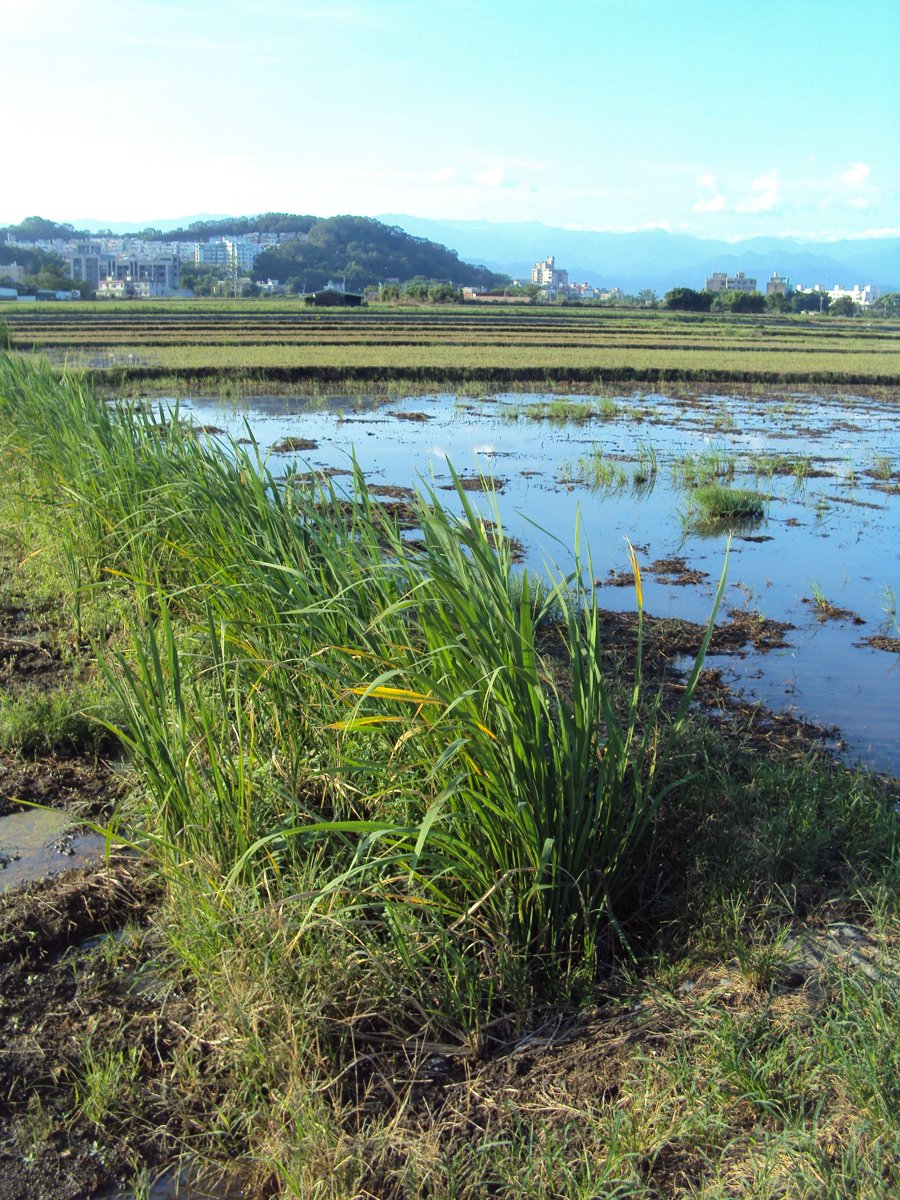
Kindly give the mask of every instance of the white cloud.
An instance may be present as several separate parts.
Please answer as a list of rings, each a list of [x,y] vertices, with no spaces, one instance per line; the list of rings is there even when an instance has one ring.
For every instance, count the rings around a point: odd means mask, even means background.
[[[716,188],[716,176],[710,171],[699,176],[696,181],[699,186],[705,188]]]
[[[735,210],[738,213],[748,213],[771,212],[781,200],[779,176],[776,170],[772,169],[752,181],[751,188],[751,194],[738,203]]]
[[[879,238],[895,238],[900,237],[900,227],[881,227],[879,228],[873,228],[854,233],[850,233],[843,235],[849,240],[861,240]]]
[[[861,196],[854,196],[849,199],[849,205],[858,209],[862,209],[870,207],[873,201]]]
[[[839,177],[842,183],[854,188],[859,188],[864,186],[867,182],[872,169],[868,164],[861,162],[854,162]]]
[[[431,177],[434,182],[441,183],[449,182],[455,175],[457,170],[453,167],[448,165],[440,168],[434,172]]]
[[[705,200],[699,200],[693,206],[692,211],[696,213],[712,213],[725,211],[726,205],[726,201],[724,195],[718,194]]]
[[[501,167],[493,167],[485,170],[476,175],[476,182],[491,187],[498,187],[502,185],[506,175]]]

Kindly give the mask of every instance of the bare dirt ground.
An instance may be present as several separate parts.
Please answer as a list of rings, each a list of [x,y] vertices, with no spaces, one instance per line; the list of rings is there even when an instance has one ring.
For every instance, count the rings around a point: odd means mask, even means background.
[[[120,772],[100,757],[77,755],[0,753],[0,1200],[84,1200],[132,1169],[135,1161],[157,1162],[168,1146],[159,1088],[183,1035],[186,1001],[168,997],[164,1003],[146,987],[136,986],[150,955],[141,935],[159,895],[157,888],[136,856],[97,857],[91,865],[67,870],[76,859],[68,835],[43,848],[40,861],[47,874],[15,887],[6,883],[16,872],[19,855],[3,850],[10,817],[31,812],[29,804],[70,813],[76,823],[107,818],[120,793]],[[31,611],[23,598],[6,589],[0,609],[0,686],[8,697],[52,692],[69,686],[75,675],[72,658],[61,653],[58,622],[52,613]],[[133,1065],[142,1082],[143,1097],[123,1122],[102,1111],[101,1066],[120,1060]]]

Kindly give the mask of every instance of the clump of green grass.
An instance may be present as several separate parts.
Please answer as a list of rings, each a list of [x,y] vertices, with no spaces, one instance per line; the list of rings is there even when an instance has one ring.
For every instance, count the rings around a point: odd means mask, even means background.
[[[752,468],[757,475],[762,475],[770,478],[779,475],[792,475],[799,480],[807,479],[811,468],[811,463],[809,455],[762,454],[755,457],[752,461]]]
[[[75,1091],[75,1105],[88,1123],[98,1128],[103,1126],[118,1114],[127,1112],[134,1104],[134,1098],[139,1088],[139,1077],[141,1069],[139,1047],[107,1046],[99,1050],[89,1040],[83,1048],[81,1068]]]
[[[580,483],[593,491],[614,492],[623,490],[628,484],[628,475],[620,463],[607,459],[601,446],[595,446],[588,452],[582,455],[573,463],[562,464],[561,480],[567,483]]]
[[[516,411],[516,416],[520,415],[530,420],[544,420],[563,423],[584,423],[591,420],[602,419],[607,420],[615,418],[618,414],[618,405],[612,397],[603,396],[592,400],[576,400],[564,398],[556,398],[520,406]]]
[[[871,474],[878,480],[886,482],[890,481],[893,475],[893,461],[889,456],[883,455],[879,455],[874,458],[870,470]]]
[[[827,598],[821,585],[816,581],[812,581],[810,586],[812,594],[811,600],[814,608],[821,614],[829,612],[832,607],[831,603]]]
[[[680,457],[673,462],[671,469],[673,481],[677,486],[684,488],[698,488],[718,480],[733,478],[736,470],[736,457],[721,446],[712,446],[700,453]]]
[[[658,460],[655,448],[648,444],[641,444],[639,448],[638,461],[632,472],[631,483],[636,492],[643,492],[650,491],[655,484],[658,473]]]
[[[766,516],[767,500],[761,493],[747,489],[732,488],[717,483],[691,489],[688,498],[688,503],[683,518],[686,527],[702,531],[715,531],[747,527],[757,524]]]
[[[113,740],[106,726],[107,721],[121,720],[121,712],[100,680],[47,691],[28,691],[14,696],[0,689],[0,750],[30,757],[45,754],[62,755],[97,754]]]

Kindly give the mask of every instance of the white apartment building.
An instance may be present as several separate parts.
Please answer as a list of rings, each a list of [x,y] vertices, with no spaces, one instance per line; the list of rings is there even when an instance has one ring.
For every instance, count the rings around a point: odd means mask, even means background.
[[[210,239],[206,242],[196,244],[195,263],[224,267],[232,271],[246,272],[252,270],[255,260],[266,247],[242,238],[219,237]]]
[[[555,267],[555,257],[551,255],[545,260],[533,265],[530,282],[548,290],[551,296],[556,296],[567,291],[568,287],[568,272]]]
[[[851,299],[854,303],[864,307],[871,305],[880,295],[879,290],[870,284],[862,286],[855,283],[851,289],[844,288],[837,283],[828,293],[830,299],[837,300],[845,297]]]

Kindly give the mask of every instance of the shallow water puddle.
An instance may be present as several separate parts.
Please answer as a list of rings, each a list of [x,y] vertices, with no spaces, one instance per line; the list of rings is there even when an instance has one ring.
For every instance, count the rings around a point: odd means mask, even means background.
[[[166,1172],[138,1193],[132,1189],[123,1190],[116,1188],[100,1194],[96,1200],[242,1200],[251,1193],[248,1181],[242,1175],[198,1179],[190,1167],[178,1171]]]
[[[100,859],[106,851],[106,840],[97,834],[73,833],[78,827],[66,813],[50,809],[30,809],[0,817],[0,891],[70,869],[87,865]]]
[[[806,394],[668,396],[645,392],[609,397],[500,394],[477,398],[443,394],[387,399],[335,397],[250,397],[235,401],[180,399],[181,410],[199,425],[219,427],[237,439],[250,431],[276,470],[345,472],[354,454],[373,489],[414,485],[434,488],[442,503],[459,512],[448,463],[464,475],[493,474],[504,482],[495,499],[505,532],[524,544],[524,565],[532,571],[569,570],[577,518],[605,609],[620,611],[634,608],[633,588],[609,586],[611,576],[628,570],[627,536],[639,549],[640,563],[680,558],[705,577],[691,579],[645,572],[645,609],[655,616],[705,621],[725,557],[728,532],[693,528],[688,518],[691,472],[717,470],[713,481],[764,495],[766,517],[742,530],[732,544],[722,621],[733,608],[792,623],[785,647],[716,663],[746,697],[826,726],[839,726],[849,757],[898,774],[900,768],[900,655],[883,647],[900,636],[900,431],[897,401],[891,397]],[[289,438],[305,438],[316,447],[301,454],[275,452]],[[573,414],[590,408],[592,419],[559,419],[561,400]],[[470,491],[469,500],[488,516],[491,499]],[[375,412],[375,423],[352,419]],[[882,649],[865,641],[881,637]]]

